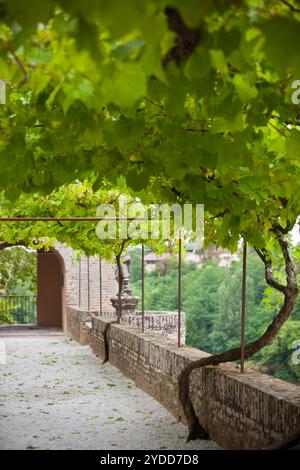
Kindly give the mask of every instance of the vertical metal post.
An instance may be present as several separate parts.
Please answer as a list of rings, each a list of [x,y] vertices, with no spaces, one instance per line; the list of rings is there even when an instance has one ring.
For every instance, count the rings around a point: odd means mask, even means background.
[[[100,305],[100,315],[101,317],[103,313],[102,308],[102,263],[101,256],[99,256],[99,287]]]
[[[243,250],[243,257],[242,280],[242,304],[241,327],[241,356],[240,360],[241,362],[241,373],[244,373],[245,350],[245,331],[246,309],[246,287],[247,265],[247,244],[245,240],[244,239]]]
[[[88,291],[88,311],[90,311],[90,258],[91,257],[87,256],[87,277],[88,287],[87,285],[88,289],[87,289]]]
[[[80,255],[78,267],[78,292],[79,300],[78,298],[79,302],[78,302],[79,304],[79,309],[81,309],[81,255]]]
[[[181,294],[181,290],[182,284],[181,286],[182,266],[182,245],[181,234],[180,237],[178,241],[178,246],[179,250],[178,255],[178,348],[182,347],[181,346],[181,301],[182,303]]]
[[[144,245],[142,245],[142,274],[141,272],[142,278],[142,333],[144,333],[145,325],[145,319],[144,302],[144,286],[145,288],[144,279]]]

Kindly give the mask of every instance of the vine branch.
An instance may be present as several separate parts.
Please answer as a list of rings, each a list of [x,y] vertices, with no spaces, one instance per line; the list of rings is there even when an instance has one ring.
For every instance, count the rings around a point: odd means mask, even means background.
[[[300,9],[291,4],[289,1],[285,0],[281,0],[283,4],[284,3],[291,11],[298,13],[300,13]]]

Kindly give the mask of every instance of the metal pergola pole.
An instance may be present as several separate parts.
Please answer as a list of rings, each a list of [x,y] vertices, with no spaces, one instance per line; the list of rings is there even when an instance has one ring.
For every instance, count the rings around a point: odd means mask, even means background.
[[[241,373],[244,373],[245,351],[245,332],[246,310],[246,288],[247,266],[247,244],[245,240],[244,239],[243,248],[243,257],[242,280],[242,304],[241,327],[241,359],[240,357],[241,365]]]
[[[181,280],[182,272],[182,243],[181,236],[178,241],[178,246],[179,250],[178,253],[178,348],[182,347],[181,346],[181,308],[182,298],[181,300],[182,292],[182,284]]]
[[[90,311],[90,258],[91,257],[87,256],[87,275],[88,287],[87,291],[88,289],[88,311]]]
[[[79,305],[79,309],[81,309],[81,254],[80,256],[78,266],[78,289],[79,303],[78,301]]]
[[[145,288],[144,281],[144,245],[142,245],[142,333],[144,333],[145,325],[145,319],[144,302],[144,286]]]
[[[99,258],[99,294],[100,300],[99,304],[100,310],[100,315],[101,317],[103,313],[102,302],[102,260],[100,255]]]

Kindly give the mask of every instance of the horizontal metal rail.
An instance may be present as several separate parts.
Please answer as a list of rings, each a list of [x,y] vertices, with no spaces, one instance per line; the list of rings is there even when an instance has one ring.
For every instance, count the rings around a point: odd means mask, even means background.
[[[132,218],[120,217],[64,217],[0,217],[0,222],[54,222],[73,221],[77,222],[86,221],[140,221],[146,220],[144,218],[130,217]]]

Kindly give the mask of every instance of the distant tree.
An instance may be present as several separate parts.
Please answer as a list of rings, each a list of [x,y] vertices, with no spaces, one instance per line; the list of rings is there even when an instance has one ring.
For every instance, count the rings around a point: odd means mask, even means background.
[[[300,320],[289,320],[282,328],[272,343],[258,353],[254,358],[255,362],[254,363],[255,367],[259,367],[261,371],[272,375],[279,378],[299,384],[300,384],[300,363],[293,363],[292,356],[295,349],[293,346],[294,341],[300,341]]]
[[[223,268],[219,267],[216,262],[206,262],[202,268],[197,268],[191,265],[183,279],[183,308],[186,314],[186,326],[187,330],[186,335],[187,344],[209,352],[213,350],[210,336],[218,310],[218,290],[224,279],[227,275],[227,271]]]
[[[0,288],[2,295],[33,295],[36,293],[37,273],[37,257],[35,251],[26,249],[25,247],[21,247],[15,246],[16,247],[7,248],[3,250],[0,250]]]

